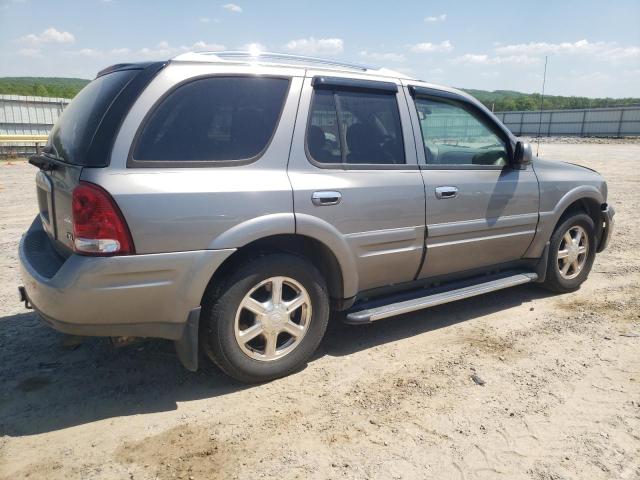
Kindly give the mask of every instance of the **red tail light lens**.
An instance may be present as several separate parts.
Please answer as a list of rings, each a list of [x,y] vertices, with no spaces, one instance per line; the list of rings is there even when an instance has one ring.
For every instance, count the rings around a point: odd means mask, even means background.
[[[80,254],[101,256],[116,255],[126,255],[135,253],[133,242],[128,228],[120,210],[108,192],[94,184],[86,182],[80,182],[73,192],[72,201],[74,244],[75,251]]]

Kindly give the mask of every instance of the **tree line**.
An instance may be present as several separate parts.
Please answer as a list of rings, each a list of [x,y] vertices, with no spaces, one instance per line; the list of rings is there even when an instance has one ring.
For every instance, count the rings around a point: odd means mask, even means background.
[[[488,108],[494,111],[516,111],[520,110],[529,111],[539,110],[541,105],[541,95],[538,93],[527,94],[513,91],[489,91],[469,89],[464,90],[474,96]],[[545,95],[542,106],[542,110],[595,108],[614,107],[640,105],[640,98],[595,98],[572,96],[565,96]]]
[[[43,77],[6,77],[0,79],[0,94],[4,94],[30,96],[72,98],[90,81],[85,79],[71,78]]]

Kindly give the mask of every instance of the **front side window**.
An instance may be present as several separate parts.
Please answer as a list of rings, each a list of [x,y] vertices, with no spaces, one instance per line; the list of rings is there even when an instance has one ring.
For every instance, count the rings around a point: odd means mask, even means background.
[[[288,79],[252,77],[209,77],[190,82],[179,87],[167,96],[151,115],[143,128],[133,153],[134,161],[216,161],[245,160],[255,158],[265,149],[274,133],[283,107],[289,84]]]
[[[508,161],[508,154],[505,142],[482,121],[469,111],[456,102],[444,100],[418,97],[415,102],[420,124],[424,144],[425,156],[427,165],[443,166],[452,165],[482,165],[505,166]]]
[[[382,93],[320,90],[315,90],[312,102],[309,124],[307,132],[307,148],[312,159],[319,163],[332,164],[376,164],[381,165],[406,164],[399,111],[395,95]]]

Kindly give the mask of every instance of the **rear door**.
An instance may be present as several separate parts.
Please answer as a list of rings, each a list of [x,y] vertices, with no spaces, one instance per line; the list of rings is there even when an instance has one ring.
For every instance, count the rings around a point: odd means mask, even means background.
[[[310,72],[305,80],[297,119],[288,171],[293,188],[297,232],[305,234],[305,229],[325,229],[345,244],[354,263],[358,281],[353,290],[345,292],[348,297],[362,290],[413,280],[419,268],[423,252],[425,210],[423,181],[418,167],[408,110],[404,94],[397,81],[388,79],[334,78],[323,72]]]
[[[426,193],[427,227],[426,256],[418,278],[423,278],[489,267],[517,260],[522,257],[533,239],[538,221],[539,195],[537,179],[531,165],[524,168],[513,167],[510,163],[512,145],[509,136],[484,110],[468,99],[456,94],[437,90],[415,87],[409,89],[419,153]]]

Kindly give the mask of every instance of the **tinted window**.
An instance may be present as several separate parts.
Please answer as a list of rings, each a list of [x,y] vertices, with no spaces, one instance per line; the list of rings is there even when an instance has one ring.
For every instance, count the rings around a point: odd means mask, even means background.
[[[475,115],[455,102],[422,98],[416,98],[415,103],[419,118],[424,145],[426,162],[433,165],[506,165],[508,158],[505,142]]]
[[[51,132],[47,148],[48,153],[68,163],[93,166],[92,159],[86,155],[94,135],[102,119],[112,102],[133,77],[138,74],[140,70],[127,70],[115,72],[99,77],[84,87],[68,106],[64,110]]]
[[[339,163],[342,161],[341,150],[340,130],[338,126],[338,119],[333,92],[321,90],[315,93],[307,135],[307,142],[309,151],[311,155],[316,161],[324,163]]]
[[[133,156],[135,160],[160,161],[217,161],[250,159],[260,154],[266,147],[274,133],[290,82],[285,79],[250,77],[214,77],[196,80],[181,86],[167,96],[151,115],[145,125],[137,143]]]
[[[307,137],[307,147],[313,160],[322,163],[371,164],[404,164],[405,160],[401,126],[397,103],[395,95],[359,92],[316,90],[313,98]]]

